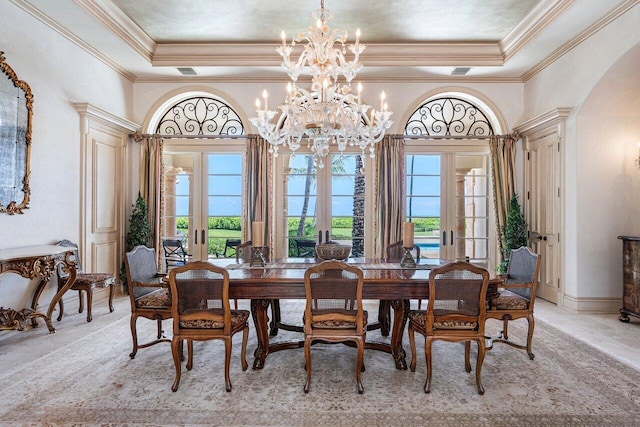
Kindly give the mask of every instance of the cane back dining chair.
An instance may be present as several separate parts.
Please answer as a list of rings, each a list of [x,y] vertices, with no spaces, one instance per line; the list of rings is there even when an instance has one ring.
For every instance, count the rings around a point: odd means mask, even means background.
[[[412,358],[410,366],[411,371],[415,372],[416,358],[415,331],[425,336],[425,353],[427,376],[424,388],[425,393],[429,393],[431,388],[432,370],[432,344],[434,340],[443,340],[452,342],[465,341],[465,370],[470,373],[471,369],[469,358],[471,341],[477,341],[478,351],[476,367],[476,383],[479,394],[484,394],[484,388],[481,381],[481,370],[485,352],[485,338],[484,333],[486,317],[486,296],[489,278],[489,274],[486,270],[466,262],[454,262],[438,268],[431,270],[429,278],[429,297],[426,310],[410,310],[408,315],[409,319],[409,336]]]
[[[390,301],[386,300],[381,300],[380,302],[378,316],[382,336],[388,336],[391,325],[391,318]],[[400,263],[404,256],[403,240],[400,240],[389,245],[385,248],[386,262],[393,263]],[[411,251],[412,256],[417,260],[421,257],[419,245],[414,245]],[[420,309],[422,301],[418,299],[418,309]]]
[[[305,364],[307,377],[304,389],[305,394],[309,392],[312,371],[311,356],[311,346],[315,341],[332,343],[343,342],[354,342],[357,348],[356,376],[358,392],[363,393],[363,387],[361,379],[361,373],[364,369],[363,359],[367,320],[367,312],[363,310],[362,300],[363,280],[363,272],[359,268],[340,261],[330,260],[321,263],[307,269],[304,276],[306,299],[304,318],[304,342]]]
[[[171,304],[171,296],[167,284],[164,280],[167,274],[158,273],[157,268],[155,250],[142,245],[133,248],[133,250],[125,254],[125,264],[129,296],[130,296],[131,310],[130,326],[133,340],[133,349],[129,356],[132,360],[139,349],[145,348],[163,342],[172,342],[165,338],[162,328],[162,320],[172,319]],[[139,344],[138,341],[136,324],[138,317],[143,317],[157,322],[157,338],[144,344]]]
[[[176,392],[179,386],[181,371],[182,342],[186,339],[188,351],[187,370],[191,370],[193,366],[193,340],[200,341],[219,339],[224,341],[225,349],[224,372],[226,392],[231,391],[232,386],[229,372],[232,347],[232,336],[238,332],[243,331],[241,354],[241,364],[243,372],[247,369],[246,350],[249,329],[248,324],[249,310],[231,310],[229,302],[229,276],[226,269],[201,261],[197,261],[172,269],[169,275],[170,288],[172,297],[172,306],[173,326],[172,351],[176,374],[172,387],[172,391]]]
[[[75,256],[77,273],[76,278],[70,289],[78,291],[79,301],[79,313],[84,312],[84,305],[83,292],[86,296],[87,312],[86,318],[87,322],[92,322],[92,314],[93,292],[95,288],[109,288],[108,304],[110,313],[114,311],[113,303],[113,299],[115,288],[115,275],[111,273],[84,273],[78,251],[78,244],[65,239],[58,242],[57,245],[59,246],[72,248]],[[62,288],[66,283],[68,278],[68,274],[64,272],[60,265],[57,270],[58,285],[58,289]],[[64,305],[62,297],[59,301],[59,314],[57,318],[58,322],[62,319],[64,311]]]
[[[535,356],[532,350],[532,341],[535,324],[533,312],[541,260],[540,255],[534,253],[526,246],[511,251],[506,274],[502,276],[504,280],[504,289],[500,291],[500,297],[490,300],[490,306],[487,312],[487,319],[495,319],[503,321],[503,329],[496,338],[492,338],[489,343],[488,348],[492,348],[493,343],[501,342],[526,351],[532,361]],[[510,340],[508,332],[508,321],[524,318],[528,320],[528,329],[526,345],[521,345]]]

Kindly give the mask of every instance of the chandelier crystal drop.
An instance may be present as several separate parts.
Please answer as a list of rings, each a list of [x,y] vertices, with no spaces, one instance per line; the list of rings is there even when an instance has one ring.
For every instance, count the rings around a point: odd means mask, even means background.
[[[360,43],[360,29],[356,31],[355,43],[347,45],[347,31],[340,29],[329,29],[327,23],[332,17],[331,12],[324,9],[324,0],[321,0],[321,8],[311,14],[312,23],[306,33],[301,33],[292,38],[291,45],[287,44],[285,31],[281,33],[282,45],[275,50],[283,59],[283,65],[292,81],[288,85],[284,103],[278,107],[279,111],[269,109],[266,89],[262,95],[264,106],[258,98],[256,104],[257,116],[249,120],[257,127],[259,134],[271,144],[269,151],[277,158],[279,146],[287,147],[294,153],[305,142],[314,155],[314,161],[319,168],[324,167],[324,159],[329,152],[331,145],[336,145],[341,153],[348,145],[359,147],[363,155],[368,148],[370,156],[374,157],[376,143],[382,139],[385,132],[393,123],[390,119],[392,112],[388,111],[384,92],[381,93],[380,107],[377,111],[370,105],[362,103],[362,85],[358,82],[357,91],[352,90],[352,81],[363,66],[358,59],[367,46]],[[297,85],[298,78],[305,72],[311,76],[311,87],[306,89]],[[292,55],[300,44],[303,50],[297,58],[292,59]]]

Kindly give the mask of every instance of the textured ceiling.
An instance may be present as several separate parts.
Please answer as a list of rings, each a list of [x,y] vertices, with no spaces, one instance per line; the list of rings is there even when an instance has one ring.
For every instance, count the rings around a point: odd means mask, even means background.
[[[327,0],[324,7],[335,15],[329,26],[347,29],[351,34],[360,27],[363,41],[371,43],[388,42],[499,41],[524,17],[539,0],[395,0],[391,1],[353,0]],[[112,0],[118,7],[156,42],[254,42],[278,41],[281,29],[292,35],[305,30],[310,22],[310,13],[320,8],[320,1],[298,0],[226,0]]]

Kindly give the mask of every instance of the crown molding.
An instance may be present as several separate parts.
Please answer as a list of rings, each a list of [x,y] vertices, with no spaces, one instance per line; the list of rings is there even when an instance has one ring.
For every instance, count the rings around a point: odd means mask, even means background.
[[[85,42],[53,20],[28,3],[24,0],[9,0],[14,4],[26,12],[82,49],[117,72],[125,78],[132,82],[136,79],[136,75],[130,72]]]
[[[374,43],[369,45],[360,58],[369,66],[409,65],[414,66],[504,66],[504,59],[497,43]],[[203,43],[199,44],[187,43],[158,43],[152,61],[152,66],[281,66],[281,59],[275,50],[280,44],[261,44]]]
[[[560,122],[566,121],[567,118],[571,112],[571,108],[562,107],[553,109],[532,118],[514,127],[514,130],[524,135],[532,133],[543,128],[547,128]]]
[[[540,62],[523,74],[521,77],[524,83],[529,80],[573,49],[618,18],[640,2],[640,0],[628,0],[621,4],[575,37],[561,46]]]
[[[484,77],[480,76],[476,77],[463,76],[459,77],[447,76],[426,76],[422,77],[392,76],[379,76],[371,77],[359,76],[358,82],[367,83],[445,83],[449,84],[453,83],[457,84],[470,83],[524,83],[520,77]],[[223,76],[219,77],[205,76],[197,76],[193,77],[181,76],[175,76],[171,77],[138,77],[133,83],[217,83],[281,83],[285,84],[291,81],[288,76],[276,77],[252,76]],[[302,78],[298,82],[306,82]]]
[[[119,128],[124,131],[132,132],[140,129],[140,125],[115,115],[97,107],[89,103],[72,103],[74,108],[82,118],[90,118]]]
[[[527,44],[566,11],[570,7],[575,3],[575,0],[544,0],[539,3],[499,42],[500,49],[503,53],[505,62],[516,54]]]
[[[96,20],[106,27],[110,31],[121,39],[134,50],[141,55],[148,61],[152,61],[153,53],[156,47],[156,43],[136,24],[119,8],[112,1],[96,0],[74,0],[75,3]]]

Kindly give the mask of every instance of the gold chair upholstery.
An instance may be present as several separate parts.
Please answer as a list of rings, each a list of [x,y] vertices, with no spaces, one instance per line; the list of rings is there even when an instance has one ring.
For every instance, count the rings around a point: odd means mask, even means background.
[[[133,349],[129,356],[132,360],[139,349],[145,348],[163,342],[172,342],[165,338],[162,329],[162,321],[172,318],[171,305],[171,295],[164,279],[166,275],[157,271],[155,250],[142,245],[133,248],[133,250],[125,254],[125,264],[131,307],[130,325],[133,342]],[[157,321],[157,339],[143,344],[138,343],[136,324],[138,316]]]
[[[181,364],[182,344],[183,340],[187,340],[188,353],[187,369],[191,370],[193,366],[193,340],[201,341],[219,339],[224,341],[225,349],[225,383],[226,391],[231,391],[232,386],[229,372],[232,347],[232,338],[235,333],[242,331],[243,335],[241,353],[241,363],[243,372],[247,369],[246,350],[249,329],[248,324],[249,310],[231,310],[229,302],[229,276],[225,268],[218,267],[206,262],[197,261],[172,269],[169,275],[169,279],[172,298],[173,333],[172,344],[172,352],[176,373],[172,391],[177,391],[181,376]]]
[[[495,319],[503,321],[503,329],[497,338],[492,338],[488,346],[489,350],[495,342],[501,342],[526,351],[532,361],[535,356],[532,352],[532,339],[535,326],[535,321],[533,312],[539,272],[541,264],[541,256],[534,253],[528,248],[524,246],[511,251],[507,271],[504,276],[504,290],[500,290],[500,296],[490,301],[490,306],[487,312],[487,319]],[[509,340],[508,329],[508,321],[525,318],[528,322],[528,329],[526,345],[517,344]]]
[[[481,382],[481,370],[485,352],[485,339],[484,332],[486,317],[486,296],[489,278],[489,274],[486,270],[465,262],[455,262],[432,270],[429,277],[429,298],[426,310],[410,310],[409,315],[409,336],[412,358],[410,366],[411,371],[415,372],[416,360],[415,331],[425,336],[425,352],[427,376],[424,388],[425,393],[430,393],[432,373],[432,344],[434,340],[443,340],[452,342],[465,341],[465,370],[470,373],[471,369],[469,358],[471,341],[476,341],[478,346],[478,354],[476,366],[476,383],[479,394],[484,394],[484,388]]]
[[[363,393],[363,386],[361,380],[361,373],[364,369],[363,357],[366,332],[367,315],[362,306],[363,272],[358,268],[340,261],[330,260],[307,269],[304,276],[306,299],[304,319],[304,348],[307,377],[303,392],[308,393],[310,385],[312,371],[311,356],[311,346],[315,341],[332,343],[341,342],[354,342],[357,348],[357,358],[356,375],[358,392]]]
[[[92,312],[93,292],[95,288],[109,288],[108,304],[110,313],[114,311],[113,303],[113,299],[115,288],[115,275],[111,273],[84,273],[78,252],[78,248],[77,244],[66,239],[57,243],[58,246],[68,247],[73,248],[75,256],[77,273],[75,281],[70,289],[78,291],[79,301],[79,313],[84,312],[84,305],[83,292],[86,293],[87,313],[86,318],[88,323],[92,321]],[[58,289],[62,288],[67,282],[68,275],[59,267],[57,271],[58,281]],[[60,311],[57,320],[59,321],[63,318],[64,308],[63,298],[61,298],[58,303]]]

